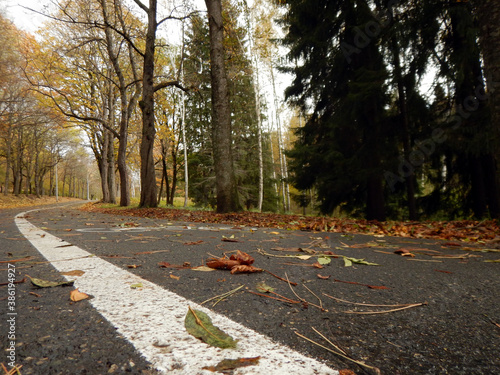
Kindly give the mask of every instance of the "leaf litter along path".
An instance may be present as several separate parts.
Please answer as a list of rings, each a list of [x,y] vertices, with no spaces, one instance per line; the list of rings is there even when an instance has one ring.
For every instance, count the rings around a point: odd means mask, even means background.
[[[103,208],[98,204],[90,203],[81,208],[90,212],[98,212],[116,215],[153,218],[175,221],[181,221],[256,227],[278,228],[292,230],[303,230],[310,231],[394,236],[416,238],[424,238],[453,241],[463,241],[474,243],[500,245],[500,225],[494,220],[474,221],[470,220],[454,221],[402,222],[383,222],[342,218],[314,217],[307,216],[249,212],[221,214],[210,211],[195,211],[179,209],[165,208]]]

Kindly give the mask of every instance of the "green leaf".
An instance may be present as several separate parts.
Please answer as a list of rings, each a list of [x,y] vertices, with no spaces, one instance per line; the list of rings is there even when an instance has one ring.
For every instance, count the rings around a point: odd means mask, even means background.
[[[322,265],[326,265],[331,263],[331,257],[325,256],[321,256],[317,258],[318,262],[318,263]]]
[[[40,288],[45,288],[61,286],[73,286],[74,282],[74,280],[70,281],[60,281],[62,282],[49,281],[37,278],[33,278],[29,276],[28,276],[30,279],[33,285]]]
[[[344,257],[345,267],[350,266],[354,263],[358,264],[375,266],[379,266],[379,264],[369,262],[364,260],[365,259],[360,259],[348,257]]]
[[[344,266],[347,267],[352,266],[351,258],[346,257],[342,258],[344,259]]]
[[[237,341],[212,324],[210,317],[202,311],[195,310],[190,307],[185,319],[185,327],[189,334],[193,335],[195,337],[200,339],[211,346],[222,348],[236,348]]]
[[[272,292],[276,289],[274,288],[269,286],[264,282],[260,282],[256,285],[256,289],[260,292],[265,293]]]

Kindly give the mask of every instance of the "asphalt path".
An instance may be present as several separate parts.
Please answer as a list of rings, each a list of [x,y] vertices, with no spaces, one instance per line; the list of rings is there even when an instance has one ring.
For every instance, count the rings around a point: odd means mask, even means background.
[[[433,240],[367,236],[344,233],[318,233],[171,222],[146,218],[132,218],[79,211],[74,205],[61,205],[53,208],[30,212],[24,216],[31,224],[63,241],[57,251],[62,254],[73,245],[112,265],[153,285],[181,297],[178,308],[187,313],[189,304],[198,305],[211,298],[241,287],[237,292],[216,304],[214,300],[202,304],[217,316],[228,317],[223,323],[234,327],[218,326],[239,340],[255,333],[287,347],[291,353],[299,352],[326,365],[333,370],[349,369],[357,374],[370,373],[369,366],[379,368],[382,374],[500,374],[499,264],[483,261],[499,259],[497,252],[478,252],[483,248],[465,244],[457,246]],[[70,287],[36,289],[29,281],[15,286],[15,363],[22,365],[22,374],[103,374],[109,373],[156,374],[161,370],[172,373],[179,368],[165,369],[143,354],[110,318],[103,316],[93,304],[98,298],[76,302],[69,301]],[[7,282],[14,264],[18,282],[26,275],[48,280],[64,280],[60,272],[41,255],[20,232],[13,220],[17,214],[31,209],[0,210],[0,244],[2,261],[27,260],[0,264],[2,282]],[[191,269],[202,264],[209,258],[233,254],[237,250],[244,251],[256,259],[254,265],[270,272],[231,275],[228,271],[203,272]],[[0,362],[9,364],[11,324],[7,286],[1,286],[0,305],[2,316],[1,340],[6,353]],[[307,303],[289,303],[253,294],[261,281],[274,288],[274,292],[293,300],[306,299]],[[163,350],[164,357],[175,356],[168,343],[158,341],[159,333],[150,336],[150,344]],[[266,371],[250,366],[233,372],[236,374],[287,373],[291,371]],[[312,266],[318,259],[318,254],[336,254],[322,270]],[[345,257],[365,260],[380,266],[358,264],[346,265]],[[297,333],[335,351],[345,350],[344,358],[306,340]],[[119,292],[111,275],[108,284],[110,298]],[[394,251],[401,248],[414,253],[415,257],[397,256]],[[262,343],[261,361],[271,355]],[[324,335],[340,349],[332,347],[318,332]],[[173,265],[164,269],[159,266],[162,261]],[[148,314],[136,317],[144,324]],[[406,305],[402,306],[365,306],[360,303],[375,305]],[[367,366],[356,364],[345,357],[362,362]],[[227,358],[234,358],[234,354],[223,352]],[[285,278],[296,285],[293,290]],[[158,300],[157,310],[164,309]],[[375,311],[379,314],[356,314]],[[215,364],[208,358],[206,366]]]

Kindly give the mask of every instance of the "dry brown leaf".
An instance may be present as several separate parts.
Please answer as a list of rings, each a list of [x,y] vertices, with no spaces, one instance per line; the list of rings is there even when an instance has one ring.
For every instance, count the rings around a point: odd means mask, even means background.
[[[395,250],[394,253],[403,256],[415,257],[415,255],[408,250],[406,249],[400,248],[402,249]]]
[[[70,299],[75,302],[82,301],[80,300],[88,299],[89,297],[86,293],[80,292],[77,287],[77,289],[71,291],[70,295]]]
[[[171,280],[172,279],[179,280],[180,278],[181,277],[171,274],[170,275]]]
[[[261,272],[264,270],[253,266],[247,265],[238,265],[231,268],[231,274],[242,273],[252,273]]]
[[[254,263],[254,258],[252,257],[248,254],[239,250],[237,250],[237,254],[235,255],[236,254],[231,255],[230,259],[232,260],[236,260],[241,264],[246,265],[250,265]]]
[[[331,276],[332,275],[327,276],[323,276],[319,274],[317,274],[317,277],[321,279],[326,280],[330,278]]]
[[[240,262],[236,260],[233,260],[225,258],[221,258],[217,259],[213,258],[211,259],[206,261],[206,266],[216,269],[225,269],[229,270],[236,266],[240,265]]]
[[[142,266],[140,265],[133,264],[131,265],[127,265],[127,268],[134,269]]]

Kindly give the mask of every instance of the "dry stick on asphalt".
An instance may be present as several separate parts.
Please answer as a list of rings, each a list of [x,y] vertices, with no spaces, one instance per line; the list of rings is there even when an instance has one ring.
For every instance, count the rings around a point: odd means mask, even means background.
[[[386,305],[380,304],[375,304],[357,303],[344,300],[331,296],[325,293],[322,293],[326,296],[335,300],[342,302],[361,306],[378,307],[397,307],[393,309],[381,311],[368,311],[364,312],[352,311],[344,311],[344,313],[355,314],[380,314],[394,312],[399,311],[410,308],[426,305],[429,303],[425,302],[424,303],[408,304]]]
[[[22,365],[18,365],[14,367],[10,370],[7,369],[3,363],[1,363],[1,366],[5,373],[4,375],[17,375],[15,374],[21,375],[21,373],[19,370],[23,367]]]
[[[361,306],[378,307],[403,307],[408,306],[413,304],[376,304],[358,303],[349,301],[334,297],[328,294],[324,293],[322,294],[326,296],[337,301]]]
[[[299,296],[293,289],[286,273],[285,274],[286,278],[288,282],[290,288],[293,294],[301,301],[305,304],[310,305],[311,305],[318,308],[322,311],[325,312],[329,312],[321,306],[319,306],[304,299]]]
[[[250,291],[247,292],[264,297],[277,300],[284,302],[291,303],[301,303],[301,301],[297,301],[289,299],[273,292],[269,292],[280,296],[281,297],[275,297],[271,296],[261,293]]]
[[[320,332],[313,327],[311,327],[314,331],[326,341],[332,346],[338,350],[340,352],[345,355],[347,355],[347,353],[342,349],[333,343],[325,336]]]
[[[429,303],[425,302],[423,303],[411,304],[406,306],[389,310],[379,311],[367,311],[363,312],[359,311],[344,311],[344,313],[353,314],[381,314],[394,312],[415,307],[426,305]]]
[[[0,261],[0,264],[6,263],[10,263],[26,261],[31,259],[35,257],[31,256],[26,256],[28,257],[18,259],[10,260]]]
[[[363,362],[358,361],[351,358],[340,352],[338,352],[320,344],[311,339],[310,339],[296,331],[294,331],[296,335],[322,348],[343,358],[347,360],[357,364],[372,371],[374,373],[378,375],[382,374],[381,373],[379,369],[375,367],[371,366],[368,365]]]
[[[228,292],[224,293],[220,295],[215,296],[200,303],[200,305],[202,305],[215,299],[219,299],[214,303],[213,307],[214,306],[221,301],[227,298],[245,286],[244,284]]]
[[[298,284],[294,282],[290,282],[289,280],[285,279],[282,278],[277,275],[274,274],[267,270],[263,270],[278,279],[293,285],[295,286],[298,285]]]
[[[323,309],[322,302],[322,300],[311,290],[304,284],[303,285],[304,287],[319,300],[320,305],[321,309]]]

